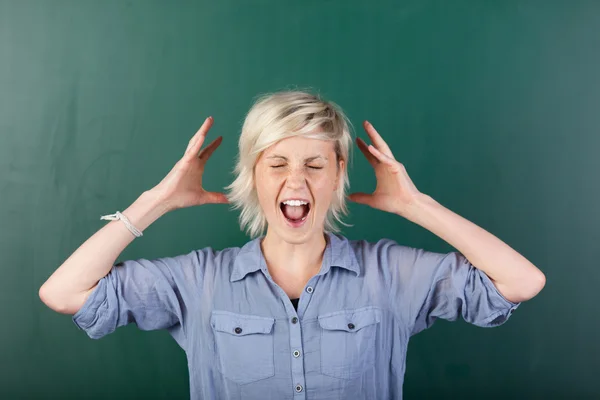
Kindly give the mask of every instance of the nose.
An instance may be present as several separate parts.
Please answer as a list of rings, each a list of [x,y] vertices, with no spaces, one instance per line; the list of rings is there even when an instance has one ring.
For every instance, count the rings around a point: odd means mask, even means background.
[[[290,171],[286,179],[286,186],[291,189],[295,189],[302,188],[306,185],[306,181],[304,171],[301,169],[294,168],[290,170]]]

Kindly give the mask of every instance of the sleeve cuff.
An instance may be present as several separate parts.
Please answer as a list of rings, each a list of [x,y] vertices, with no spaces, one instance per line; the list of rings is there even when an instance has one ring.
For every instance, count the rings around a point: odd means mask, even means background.
[[[505,298],[492,281],[483,271],[477,270],[480,272],[481,278],[485,286],[490,297],[494,297],[494,301],[499,301],[502,309],[494,313],[483,321],[485,326],[493,327],[498,326],[506,322],[516,309],[520,306],[521,302],[513,302]]]
[[[97,287],[90,294],[81,308],[72,316],[72,320],[78,329],[86,331],[95,324],[98,318],[98,309],[106,300],[106,292],[105,288],[106,284],[106,277],[103,277],[98,283]]]

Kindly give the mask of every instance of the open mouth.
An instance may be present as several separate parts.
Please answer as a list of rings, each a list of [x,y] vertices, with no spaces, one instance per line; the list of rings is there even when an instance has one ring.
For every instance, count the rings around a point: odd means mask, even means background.
[[[309,214],[311,207],[310,203],[306,201],[300,200],[287,200],[280,203],[280,208],[284,217],[288,222],[294,226],[299,226],[303,224]]]

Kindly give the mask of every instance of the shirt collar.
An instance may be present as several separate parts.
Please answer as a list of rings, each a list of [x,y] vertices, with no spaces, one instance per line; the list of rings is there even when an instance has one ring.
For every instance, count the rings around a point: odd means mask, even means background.
[[[330,267],[341,267],[353,272],[359,277],[361,271],[354,252],[347,238],[329,232],[325,234],[326,236],[326,246],[321,269],[318,275],[323,275],[330,271]],[[262,236],[248,242],[241,248],[236,257],[230,279],[231,282],[243,279],[248,274],[256,271],[260,269],[267,275],[267,268],[260,244],[264,236]]]

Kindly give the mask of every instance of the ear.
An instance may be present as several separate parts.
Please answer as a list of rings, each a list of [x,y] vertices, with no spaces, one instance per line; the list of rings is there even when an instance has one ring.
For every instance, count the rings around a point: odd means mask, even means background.
[[[341,179],[345,171],[346,165],[344,160],[340,159],[338,162],[338,166],[335,181],[334,187],[334,191],[337,191],[339,187]]]

